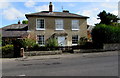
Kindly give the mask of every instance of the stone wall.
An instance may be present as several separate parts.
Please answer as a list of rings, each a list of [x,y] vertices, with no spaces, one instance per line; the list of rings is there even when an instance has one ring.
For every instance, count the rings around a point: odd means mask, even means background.
[[[14,56],[14,52],[10,52],[10,53],[4,55],[0,53],[0,59],[1,57],[4,58],[13,58]]]
[[[23,55],[28,56],[34,56],[47,55],[53,55],[58,54],[62,54],[62,51],[60,50],[58,51],[31,51],[27,52],[29,51],[23,53],[25,54]]]
[[[120,50],[120,43],[115,43],[117,44],[103,44],[103,50],[107,51],[108,50]]]
[[[120,43],[115,43],[117,44],[103,44],[103,48],[101,49],[75,49],[74,48],[73,53],[88,53],[99,52],[112,51],[116,51],[114,50],[119,51],[120,49]]]

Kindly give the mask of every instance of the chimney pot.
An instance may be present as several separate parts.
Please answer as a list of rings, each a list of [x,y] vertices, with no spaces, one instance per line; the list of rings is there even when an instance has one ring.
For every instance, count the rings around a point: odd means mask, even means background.
[[[64,13],[69,13],[69,11],[67,10],[63,10]]]
[[[52,12],[52,2],[50,2],[49,5],[49,12]]]
[[[20,20],[19,19],[18,24],[21,24]]]

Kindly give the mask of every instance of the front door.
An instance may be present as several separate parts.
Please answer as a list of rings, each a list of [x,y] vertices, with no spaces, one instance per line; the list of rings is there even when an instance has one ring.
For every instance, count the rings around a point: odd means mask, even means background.
[[[66,43],[65,38],[64,36],[58,36],[58,45],[61,46],[65,46]]]

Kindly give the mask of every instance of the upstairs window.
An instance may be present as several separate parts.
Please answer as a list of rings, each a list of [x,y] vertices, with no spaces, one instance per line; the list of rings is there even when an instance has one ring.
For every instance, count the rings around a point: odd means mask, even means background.
[[[79,30],[79,20],[72,20],[72,30]]]
[[[56,30],[63,30],[63,20],[61,19],[56,19],[55,22]]]
[[[72,45],[77,45],[78,43],[78,35],[73,35],[72,38]]]
[[[44,39],[44,35],[37,35],[37,43],[40,45],[44,45],[45,43]]]
[[[37,19],[36,22],[36,28],[37,30],[41,30],[45,29],[45,23],[44,19]]]

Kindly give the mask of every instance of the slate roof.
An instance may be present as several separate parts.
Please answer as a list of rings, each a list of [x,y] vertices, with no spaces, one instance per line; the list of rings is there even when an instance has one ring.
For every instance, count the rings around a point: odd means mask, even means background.
[[[9,37],[14,37],[19,38],[23,37],[28,36],[27,29],[28,31],[28,25],[26,24],[11,24],[13,25],[9,25],[2,28],[2,37],[6,37],[4,38]]]
[[[11,24],[13,25],[9,25],[2,28],[2,29],[6,30],[7,29],[22,29],[28,26],[27,24]]]
[[[25,14],[25,15],[28,19],[28,16],[35,16],[48,17],[68,17],[81,18],[88,18],[90,17],[80,15],[67,12],[51,12],[47,11],[43,11],[41,12],[33,13],[29,14]]]
[[[19,38],[26,37],[28,35],[27,31],[6,31],[2,30],[2,37],[10,37],[8,38],[12,37]]]

